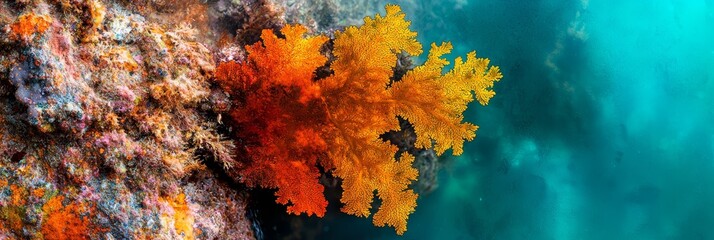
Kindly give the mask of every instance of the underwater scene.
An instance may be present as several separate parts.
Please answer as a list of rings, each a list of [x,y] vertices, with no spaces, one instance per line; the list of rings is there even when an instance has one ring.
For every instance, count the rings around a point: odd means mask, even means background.
[[[584,240],[615,239],[640,240],[714,240],[714,0],[121,0],[0,0],[0,239],[329,239]]]
[[[501,67],[504,77],[494,88],[497,94],[486,107],[470,106],[464,118],[480,126],[475,140],[465,143],[463,155],[448,160],[439,175],[439,188],[419,199],[417,210],[409,219],[409,229],[403,237],[413,239],[714,239],[714,129],[710,124],[714,119],[714,1],[633,1],[589,0],[487,1],[471,0],[467,1],[423,1],[414,5],[412,23],[424,42],[452,40],[457,55],[473,49]],[[359,239],[400,239],[387,232],[377,232],[366,229],[357,234],[349,224],[337,224],[330,238],[354,236]]]

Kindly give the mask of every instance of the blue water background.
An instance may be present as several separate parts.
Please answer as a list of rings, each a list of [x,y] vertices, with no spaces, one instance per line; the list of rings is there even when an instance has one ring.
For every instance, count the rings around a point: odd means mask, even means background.
[[[492,63],[501,67],[504,77],[496,87],[497,94],[486,108],[472,104],[467,113],[467,120],[480,126],[477,139],[465,145],[466,153],[450,160],[440,174],[440,187],[433,193],[420,197],[416,211],[409,220],[408,230],[404,236],[396,237],[392,229],[372,227],[371,220],[342,215],[325,225],[324,238],[343,239],[702,239],[714,239],[714,0],[679,1],[675,0],[467,0],[424,0],[420,1],[395,1],[403,6],[425,46],[432,42],[450,41],[455,45],[454,58],[476,49],[479,56],[491,58]]]

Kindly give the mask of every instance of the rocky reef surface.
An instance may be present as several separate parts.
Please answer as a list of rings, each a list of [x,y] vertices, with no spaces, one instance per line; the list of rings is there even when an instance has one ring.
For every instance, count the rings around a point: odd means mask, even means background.
[[[212,80],[216,63],[244,58],[244,45],[256,42],[262,29],[278,29],[286,23],[298,22],[310,27],[316,32],[326,32],[360,21],[363,16],[382,7],[373,1],[354,1],[182,0],[131,1],[127,0],[19,0],[0,2],[0,239],[244,239],[261,238],[259,226],[247,216],[249,191],[224,170],[240,163],[240,157],[233,155],[234,144],[226,138],[231,129],[225,125],[221,115],[231,108],[228,97]],[[432,150],[413,149],[413,133],[407,126],[403,131],[385,134],[385,138],[418,157],[415,163],[422,171],[418,189],[427,192],[435,186],[438,163]]]

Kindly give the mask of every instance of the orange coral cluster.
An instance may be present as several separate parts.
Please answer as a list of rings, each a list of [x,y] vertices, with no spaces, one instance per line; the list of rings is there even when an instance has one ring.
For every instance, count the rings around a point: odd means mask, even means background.
[[[17,22],[13,23],[10,27],[12,37],[19,40],[28,41],[36,34],[41,34],[45,32],[50,26],[52,22],[51,18],[45,15],[40,15],[33,13],[28,13],[19,17]]]
[[[89,227],[90,223],[87,216],[81,216],[82,212],[82,208],[79,203],[71,203],[65,206],[63,203],[64,197],[60,196],[55,196],[46,203],[41,209],[48,215],[42,227],[41,231],[45,239],[56,239],[60,240],[69,239],[89,239]]]
[[[246,153],[253,160],[241,171],[249,185],[261,185],[265,187],[278,188],[278,202],[284,204],[293,203],[288,208],[289,212],[298,214],[303,212],[323,216],[327,203],[322,195],[323,187],[316,181],[320,174],[317,168],[318,157],[327,150],[326,142],[321,137],[319,126],[325,125],[327,117],[317,96],[318,90],[312,79],[314,70],[328,60],[320,54],[319,48],[328,39],[322,36],[303,39],[306,29],[301,26],[287,26],[281,31],[287,39],[280,39],[269,30],[263,30],[262,35],[263,42],[246,47],[249,54],[247,61],[241,64],[230,62],[219,65],[215,77],[221,81],[226,89],[236,91],[241,105],[231,113],[233,120],[239,125],[238,138],[242,140]]]
[[[285,38],[280,38],[269,30],[263,30],[262,41],[247,47],[248,59],[240,63],[228,62],[218,66],[215,77],[234,97],[236,104],[231,116],[238,128],[237,137],[248,160],[241,168],[240,174],[248,185],[277,188],[277,203],[288,204],[288,212],[324,215],[327,203],[323,195],[323,186],[319,184],[320,166],[343,180],[342,211],[362,217],[370,216],[375,192],[382,204],[372,217],[376,226],[393,226],[399,235],[406,231],[408,216],[415,210],[417,194],[407,187],[419,174],[412,166],[413,156],[406,154],[395,160],[396,147],[379,139],[380,134],[399,128],[397,116],[404,118],[415,126],[418,147],[433,148],[440,154],[453,148],[456,155],[461,154],[464,141],[475,138],[476,125],[463,122],[463,113],[474,98],[484,105],[495,93],[491,90],[493,83],[502,77],[497,67],[489,67],[488,59],[476,58],[474,52],[468,54],[465,60],[457,57],[453,69],[442,75],[442,70],[450,62],[440,57],[451,50],[451,44],[434,45],[425,64],[410,71],[398,82],[390,82],[398,53],[404,52],[411,56],[421,54],[422,48],[399,6],[387,5],[386,16],[367,17],[362,27],[349,27],[335,34],[333,52],[336,59],[329,66],[335,73],[324,79],[316,80],[315,71],[328,60],[319,52],[321,47],[328,39],[324,36],[304,37],[306,30],[303,26],[287,26],[281,31]]]

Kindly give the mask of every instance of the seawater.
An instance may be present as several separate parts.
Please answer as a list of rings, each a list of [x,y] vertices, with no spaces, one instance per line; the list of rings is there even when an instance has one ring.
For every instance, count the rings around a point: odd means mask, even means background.
[[[460,0],[393,1],[402,6],[425,48],[432,42],[452,41],[456,50],[449,57],[463,56],[472,49],[501,68],[505,77],[495,87],[497,94],[486,108],[472,103],[465,119],[480,126],[475,140],[467,143],[464,155],[449,159],[440,175],[440,186],[436,191],[420,197],[416,211],[409,220],[408,231],[399,238],[392,229],[372,227],[371,220],[338,214],[326,220],[320,238],[337,239],[689,239],[714,239],[714,0]]]

